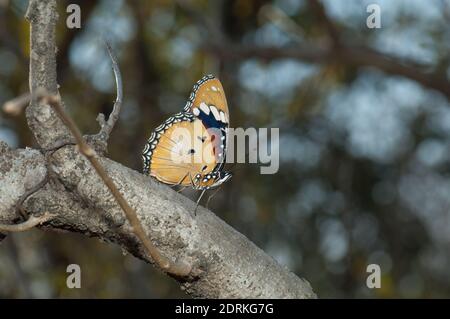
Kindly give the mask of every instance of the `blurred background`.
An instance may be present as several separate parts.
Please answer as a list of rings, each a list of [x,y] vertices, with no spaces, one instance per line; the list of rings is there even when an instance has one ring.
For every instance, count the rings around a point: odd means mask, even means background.
[[[384,298],[450,297],[450,148],[450,0],[340,0],[308,1],[304,0],[140,1],[103,0],[99,1],[58,1],[60,17],[57,30],[58,60],[58,79],[65,104],[84,133],[93,134],[99,129],[95,119],[99,112],[110,112],[115,96],[114,78],[101,36],[107,36],[118,56],[124,82],[124,107],[109,143],[109,157],[131,168],[141,171],[141,150],[151,131],[170,115],[182,109],[193,84],[204,74],[214,73],[222,80],[230,107],[232,127],[280,127],[280,171],[273,175],[260,175],[258,164],[238,164],[232,178],[209,203],[214,212],[289,269],[308,280],[319,297]],[[106,297],[187,298],[175,282],[141,261],[122,252],[120,248],[81,235],[33,231],[7,237],[0,245],[0,297],[102,298]],[[29,26],[23,17],[27,6],[26,0],[0,0],[0,104],[28,90]],[[36,146],[24,116],[10,117],[0,112],[0,138],[13,147]],[[82,289],[66,288],[66,266],[71,263],[80,264],[82,271]],[[379,264],[382,272],[381,289],[368,289],[366,266],[373,263]],[[81,6],[81,29],[68,29],[66,8],[72,2]],[[366,24],[367,6],[375,2],[381,9],[381,28],[369,29]]]

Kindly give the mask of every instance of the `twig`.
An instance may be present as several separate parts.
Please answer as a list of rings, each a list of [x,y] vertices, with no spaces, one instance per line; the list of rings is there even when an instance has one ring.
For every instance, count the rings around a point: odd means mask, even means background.
[[[321,2],[320,0],[309,0],[309,4],[311,8],[315,13],[318,18],[325,28],[331,41],[335,48],[337,48],[341,45],[340,36],[338,29],[334,23],[328,16],[326,12],[326,10],[324,6]]]
[[[3,111],[7,114],[11,114],[9,115],[15,116],[19,115],[28,104],[30,101],[30,94],[26,93],[9,101],[5,102],[3,106]]]
[[[56,217],[57,216],[46,211],[43,215],[39,216],[37,216],[31,215],[26,221],[19,224],[14,224],[10,225],[0,224],[0,231],[9,232],[21,232],[29,230],[33,228],[38,225],[40,225]]]
[[[147,236],[139,220],[135,211],[128,203],[119,191],[114,183],[98,160],[95,150],[86,143],[74,121],[69,117],[61,106],[60,98],[57,96],[49,96],[43,97],[44,102],[48,103],[69,129],[76,140],[79,151],[87,158],[110,191],[124,212],[135,234],[143,244],[149,255],[161,269],[170,274],[181,277],[187,276],[190,274],[192,267],[184,262],[173,263],[159,252]]]
[[[113,109],[109,116],[107,122],[105,119],[105,115],[101,113],[98,115],[97,120],[99,123],[101,128],[98,134],[102,140],[106,142],[119,117],[119,115],[123,101],[123,87],[121,73],[117,61],[116,57],[113,52],[110,44],[105,40],[104,41],[106,46],[112,63],[112,68],[114,73],[116,85],[116,90],[117,94]]]
[[[280,29],[289,34],[295,36],[296,40],[302,40],[305,36],[303,29],[290,17],[282,10],[274,5],[270,4],[265,4],[260,10],[259,14],[260,18],[270,21],[272,23]]]
[[[47,90],[43,88],[36,88],[33,93],[25,93],[11,100],[7,101],[3,104],[3,111],[8,114],[13,115],[19,115],[23,110],[33,99],[38,100],[44,98],[48,94]]]
[[[222,32],[215,22],[214,24],[213,21],[207,18],[209,16],[199,12],[191,7],[186,0],[176,0],[175,3],[177,7],[193,20],[195,24],[202,26],[201,30],[207,30],[207,32],[210,36],[210,38],[217,42],[226,44],[229,41],[227,35],[223,32]]]

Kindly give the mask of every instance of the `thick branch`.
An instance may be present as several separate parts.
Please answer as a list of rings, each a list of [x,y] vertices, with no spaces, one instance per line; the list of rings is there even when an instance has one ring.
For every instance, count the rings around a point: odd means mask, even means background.
[[[29,83],[31,95],[34,95],[37,88],[43,88],[51,94],[57,94],[56,56],[55,27],[58,17],[55,0],[30,0],[26,15],[31,25],[30,42],[30,74]],[[28,124],[40,146],[45,149],[53,147],[57,142],[68,141],[70,134],[59,118],[54,113],[50,106],[39,103],[35,98],[31,103],[26,112]]]
[[[25,150],[10,150],[5,143],[0,141],[0,223],[9,224],[13,222],[16,217],[16,206],[24,199],[24,195],[29,193],[35,186],[40,184],[47,177],[47,170],[44,157],[40,152],[31,149]]]
[[[188,261],[194,266],[191,277],[180,280],[181,285],[191,296],[210,298],[308,298],[315,297],[309,284],[292,273],[258,248],[245,237],[226,224],[210,211],[199,206],[197,217],[191,216],[195,206],[193,202],[164,185],[159,184],[152,179],[106,158],[100,157],[99,161],[120,191],[136,211],[146,233],[151,233],[154,244],[170,259]],[[66,146],[54,152],[49,166],[59,178],[50,180],[43,188],[30,196],[24,203],[24,209],[32,216],[38,216],[46,211],[58,215],[46,224],[45,229],[63,229],[101,238],[119,245],[134,255],[147,261],[152,262],[146,253],[144,247],[134,234],[131,226],[127,223],[121,208],[85,157],[80,154],[74,146]],[[0,187],[0,208],[0,221],[4,224],[15,223],[15,203],[26,191],[24,184],[42,180],[46,175],[45,158],[33,149],[5,151],[1,163],[10,169],[2,171],[1,182],[5,181],[9,187]],[[11,198],[8,205],[4,205],[6,198]]]
[[[86,143],[74,121],[65,113],[58,98],[54,96],[48,96],[44,98],[62,120],[69,129],[76,140],[78,148],[83,155],[89,160],[96,172],[107,186],[125,214],[136,235],[144,245],[151,258],[156,262],[158,266],[166,272],[172,275],[181,277],[189,275],[192,267],[184,262],[173,263],[160,253],[147,236],[133,208],[128,203],[119,191],[114,183],[98,160],[96,152]]]
[[[248,298],[252,297],[283,298],[305,298],[315,296],[308,283],[300,279],[258,248],[245,237],[226,224],[210,211],[200,207],[196,216],[191,215],[195,208],[195,203],[167,187],[156,182],[151,178],[129,169],[106,158],[99,158],[100,162],[119,189],[135,209],[147,233],[151,233],[154,244],[170,259],[187,261],[194,266],[192,273],[197,275],[181,285],[192,295],[204,297],[237,297]],[[101,235],[120,243],[128,242],[127,247],[139,246],[138,255],[146,259],[142,246],[132,235],[131,227],[126,224],[121,210],[108,190],[94,172],[90,164],[71,147],[67,147],[55,152],[53,168],[67,189],[76,189],[77,194],[93,205],[93,214],[104,216],[100,219],[108,221],[106,229]],[[89,229],[98,229],[99,225],[89,225]],[[136,247],[132,252],[136,254]]]

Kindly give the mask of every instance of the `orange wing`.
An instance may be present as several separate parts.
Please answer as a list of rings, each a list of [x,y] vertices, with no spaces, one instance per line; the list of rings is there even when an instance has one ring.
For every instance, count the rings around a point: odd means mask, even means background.
[[[225,161],[229,122],[229,112],[224,90],[220,81],[212,75],[206,75],[195,84],[187,102],[184,108],[184,112],[191,113],[201,120],[206,128],[209,130],[213,142],[214,150],[218,164],[217,168],[221,169]]]
[[[220,81],[212,75],[206,75],[195,84],[183,111],[169,118],[152,133],[142,153],[144,164],[144,174],[150,175],[167,184],[189,186],[199,189],[207,189],[215,187],[231,178],[231,173],[220,171],[224,164],[229,123],[229,111],[223,87]]]
[[[198,174],[208,173],[212,171],[216,165],[216,160],[212,143],[207,141],[209,134],[201,121],[190,114],[183,113],[179,113],[167,120],[154,131],[150,137],[143,151],[144,169],[144,173],[148,174],[167,184],[188,186],[192,185],[193,181]]]
[[[214,116],[218,116],[217,120],[227,124],[229,123],[229,112],[225,93],[222,84],[217,78],[212,75],[206,75],[195,84],[187,102],[184,108],[184,112],[190,112],[196,115],[194,109],[199,109],[209,113],[205,106],[209,107],[214,106],[218,112],[214,111]],[[220,112],[224,112],[222,117]]]

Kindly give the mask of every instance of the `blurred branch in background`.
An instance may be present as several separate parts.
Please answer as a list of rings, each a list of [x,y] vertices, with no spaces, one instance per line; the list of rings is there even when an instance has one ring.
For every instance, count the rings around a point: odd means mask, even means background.
[[[205,50],[211,52],[223,60],[241,60],[254,57],[269,61],[282,58],[289,58],[301,60],[306,62],[327,64],[332,62],[341,63],[358,67],[374,67],[388,74],[403,76],[415,81],[429,88],[436,90],[440,92],[450,99],[450,83],[445,76],[435,74],[423,71],[417,67],[418,63],[409,61],[402,61],[386,54],[382,54],[372,49],[365,47],[341,47],[337,53],[333,48],[314,46],[310,45],[279,48],[275,47],[258,48],[253,46],[233,45],[228,44],[210,43],[204,46]],[[427,69],[423,65],[421,69]]]
[[[339,30],[327,15],[323,6],[319,0],[310,0],[309,2],[318,19],[325,27],[331,41],[326,44],[320,44],[309,41],[281,47],[263,47],[251,45],[245,45],[232,42],[208,21],[207,17],[197,12],[184,1],[178,0],[179,7],[190,16],[200,29],[204,30],[209,34],[203,42],[203,49],[213,54],[222,60],[229,61],[243,60],[251,58],[258,58],[268,61],[278,59],[289,58],[311,63],[324,64],[335,63],[357,67],[372,67],[391,75],[399,75],[415,81],[426,87],[441,92],[450,100],[450,82],[446,76],[436,71],[430,72],[431,67],[408,59],[401,59],[378,51],[362,45],[350,44],[341,39]],[[281,26],[292,26],[287,30],[293,30],[292,22],[287,15],[277,14],[278,19],[288,19]]]
[[[315,15],[319,23],[323,25],[327,32],[331,43],[332,43],[333,48],[339,52],[339,48],[341,45],[341,38],[340,33],[334,22],[329,18],[323,5],[321,0],[308,0],[309,5],[311,8],[311,10]]]
[[[12,34],[8,32],[7,21],[6,16],[9,4],[9,0],[1,0],[0,3],[0,45],[10,50],[15,53],[16,57],[18,57],[24,64],[28,63],[28,58],[24,56],[23,52],[18,44],[17,40]]]
[[[14,266],[14,272],[18,285],[22,291],[24,298],[32,298],[34,297],[31,290],[30,285],[30,278],[27,273],[23,268],[22,262],[20,257],[19,248],[16,243],[16,241],[13,235],[9,235],[9,236],[5,243],[6,248],[10,257],[11,262]]]

